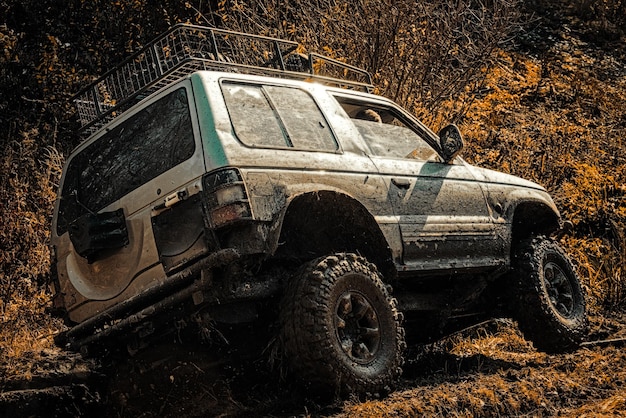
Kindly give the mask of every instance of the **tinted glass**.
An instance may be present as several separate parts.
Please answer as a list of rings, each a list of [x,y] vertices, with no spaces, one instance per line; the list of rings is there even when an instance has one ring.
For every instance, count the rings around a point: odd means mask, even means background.
[[[64,233],[69,223],[83,214],[89,212],[96,212],[194,155],[195,145],[186,91],[182,87],[142,110],[132,117],[114,128],[73,158],[67,170],[63,187],[58,219],[58,234]]]

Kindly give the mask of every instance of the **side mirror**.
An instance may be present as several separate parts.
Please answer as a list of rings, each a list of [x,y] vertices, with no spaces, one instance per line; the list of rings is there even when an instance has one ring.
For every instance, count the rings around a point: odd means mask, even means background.
[[[441,152],[445,162],[448,163],[454,159],[461,151],[464,145],[461,133],[456,125],[450,124],[440,130],[439,135]]]

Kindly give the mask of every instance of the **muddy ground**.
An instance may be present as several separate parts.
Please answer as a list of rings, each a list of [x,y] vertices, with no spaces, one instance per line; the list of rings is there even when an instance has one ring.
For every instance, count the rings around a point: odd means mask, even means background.
[[[132,356],[110,354],[100,361],[85,359],[79,354],[55,350],[34,354],[32,360],[35,366],[31,375],[14,377],[3,382],[0,397],[0,416],[100,416],[104,417],[295,416],[539,416],[626,416],[626,352],[623,348],[626,331],[626,314],[615,314],[610,317],[592,317],[589,340],[602,342],[587,343],[575,352],[553,355],[538,352],[524,340],[513,322],[506,320],[489,321],[446,338],[434,344],[409,347],[403,375],[395,391],[388,394],[376,394],[360,399],[317,399],[291,379],[282,376],[279,361],[265,348],[246,340],[246,331],[235,341],[210,345],[190,336],[172,336]],[[249,348],[245,352],[236,348],[242,346]]]
[[[595,306],[587,344],[572,353],[552,355],[537,352],[521,335],[513,322],[505,320],[487,322],[426,346],[413,346],[407,351],[403,375],[394,392],[357,399],[318,400],[282,373],[280,358],[272,351],[273,345],[250,337],[252,330],[243,330],[239,337],[208,344],[190,336],[176,334],[130,357],[112,353],[99,360],[89,359],[57,349],[31,353],[18,360],[25,365],[11,365],[13,370],[24,370],[9,377],[1,375],[8,369],[0,360],[0,417],[68,417],[83,416],[98,417],[291,416],[358,417],[409,416],[474,417],[509,416],[582,416],[595,417],[626,416],[626,351],[623,340],[626,336],[626,312],[603,312]],[[542,62],[543,73],[570,71],[572,66],[596,61],[590,72],[622,80],[626,71],[623,41],[596,45],[588,34],[576,32],[574,24],[561,22],[558,12],[546,24],[520,38],[521,48],[533,63]],[[569,89],[550,86],[544,91],[538,81],[535,96],[543,94],[550,100],[559,101]],[[577,106],[577,96],[570,99],[572,108]],[[534,111],[539,105],[530,103],[527,110]],[[251,348],[251,352],[236,349],[243,346]],[[596,115],[594,123],[603,124]],[[516,74],[515,83],[522,84]]]

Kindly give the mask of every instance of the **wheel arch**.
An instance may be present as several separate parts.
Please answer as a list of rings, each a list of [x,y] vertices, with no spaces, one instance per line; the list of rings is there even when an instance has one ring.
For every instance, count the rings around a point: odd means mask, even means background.
[[[361,203],[352,197],[336,191],[325,190],[304,193],[294,197],[285,209],[279,221],[279,231],[273,253],[276,258],[289,259],[296,259],[302,262],[326,255],[343,252],[352,252],[362,255],[377,266],[387,281],[396,277],[396,271],[389,245],[384,235],[373,216]]]
[[[560,215],[557,210],[544,202],[536,201],[522,202],[515,207],[512,220],[512,247],[515,248],[517,244],[533,236],[540,235],[544,235],[548,236],[560,228]]]

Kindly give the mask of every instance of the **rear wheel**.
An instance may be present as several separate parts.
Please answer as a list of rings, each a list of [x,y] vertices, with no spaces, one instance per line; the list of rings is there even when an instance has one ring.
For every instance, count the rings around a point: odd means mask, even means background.
[[[566,351],[577,347],[583,340],[587,331],[587,323],[585,301],[579,278],[575,271],[571,261],[557,243],[544,237],[538,237],[521,243],[516,252],[514,261],[517,301],[516,318],[523,333],[538,349],[549,352]]]
[[[281,309],[282,341],[290,368],[307,385],[328,392],[357,393],[376,392],[389,389],[401,373],[402,357],[405,348],[404,331],[401,325],[401,314],[397,311],[396,302],[390,295],[375,266],[362,257],[351,254],[338,254],[315,260],[305,265],[287,287]]]

